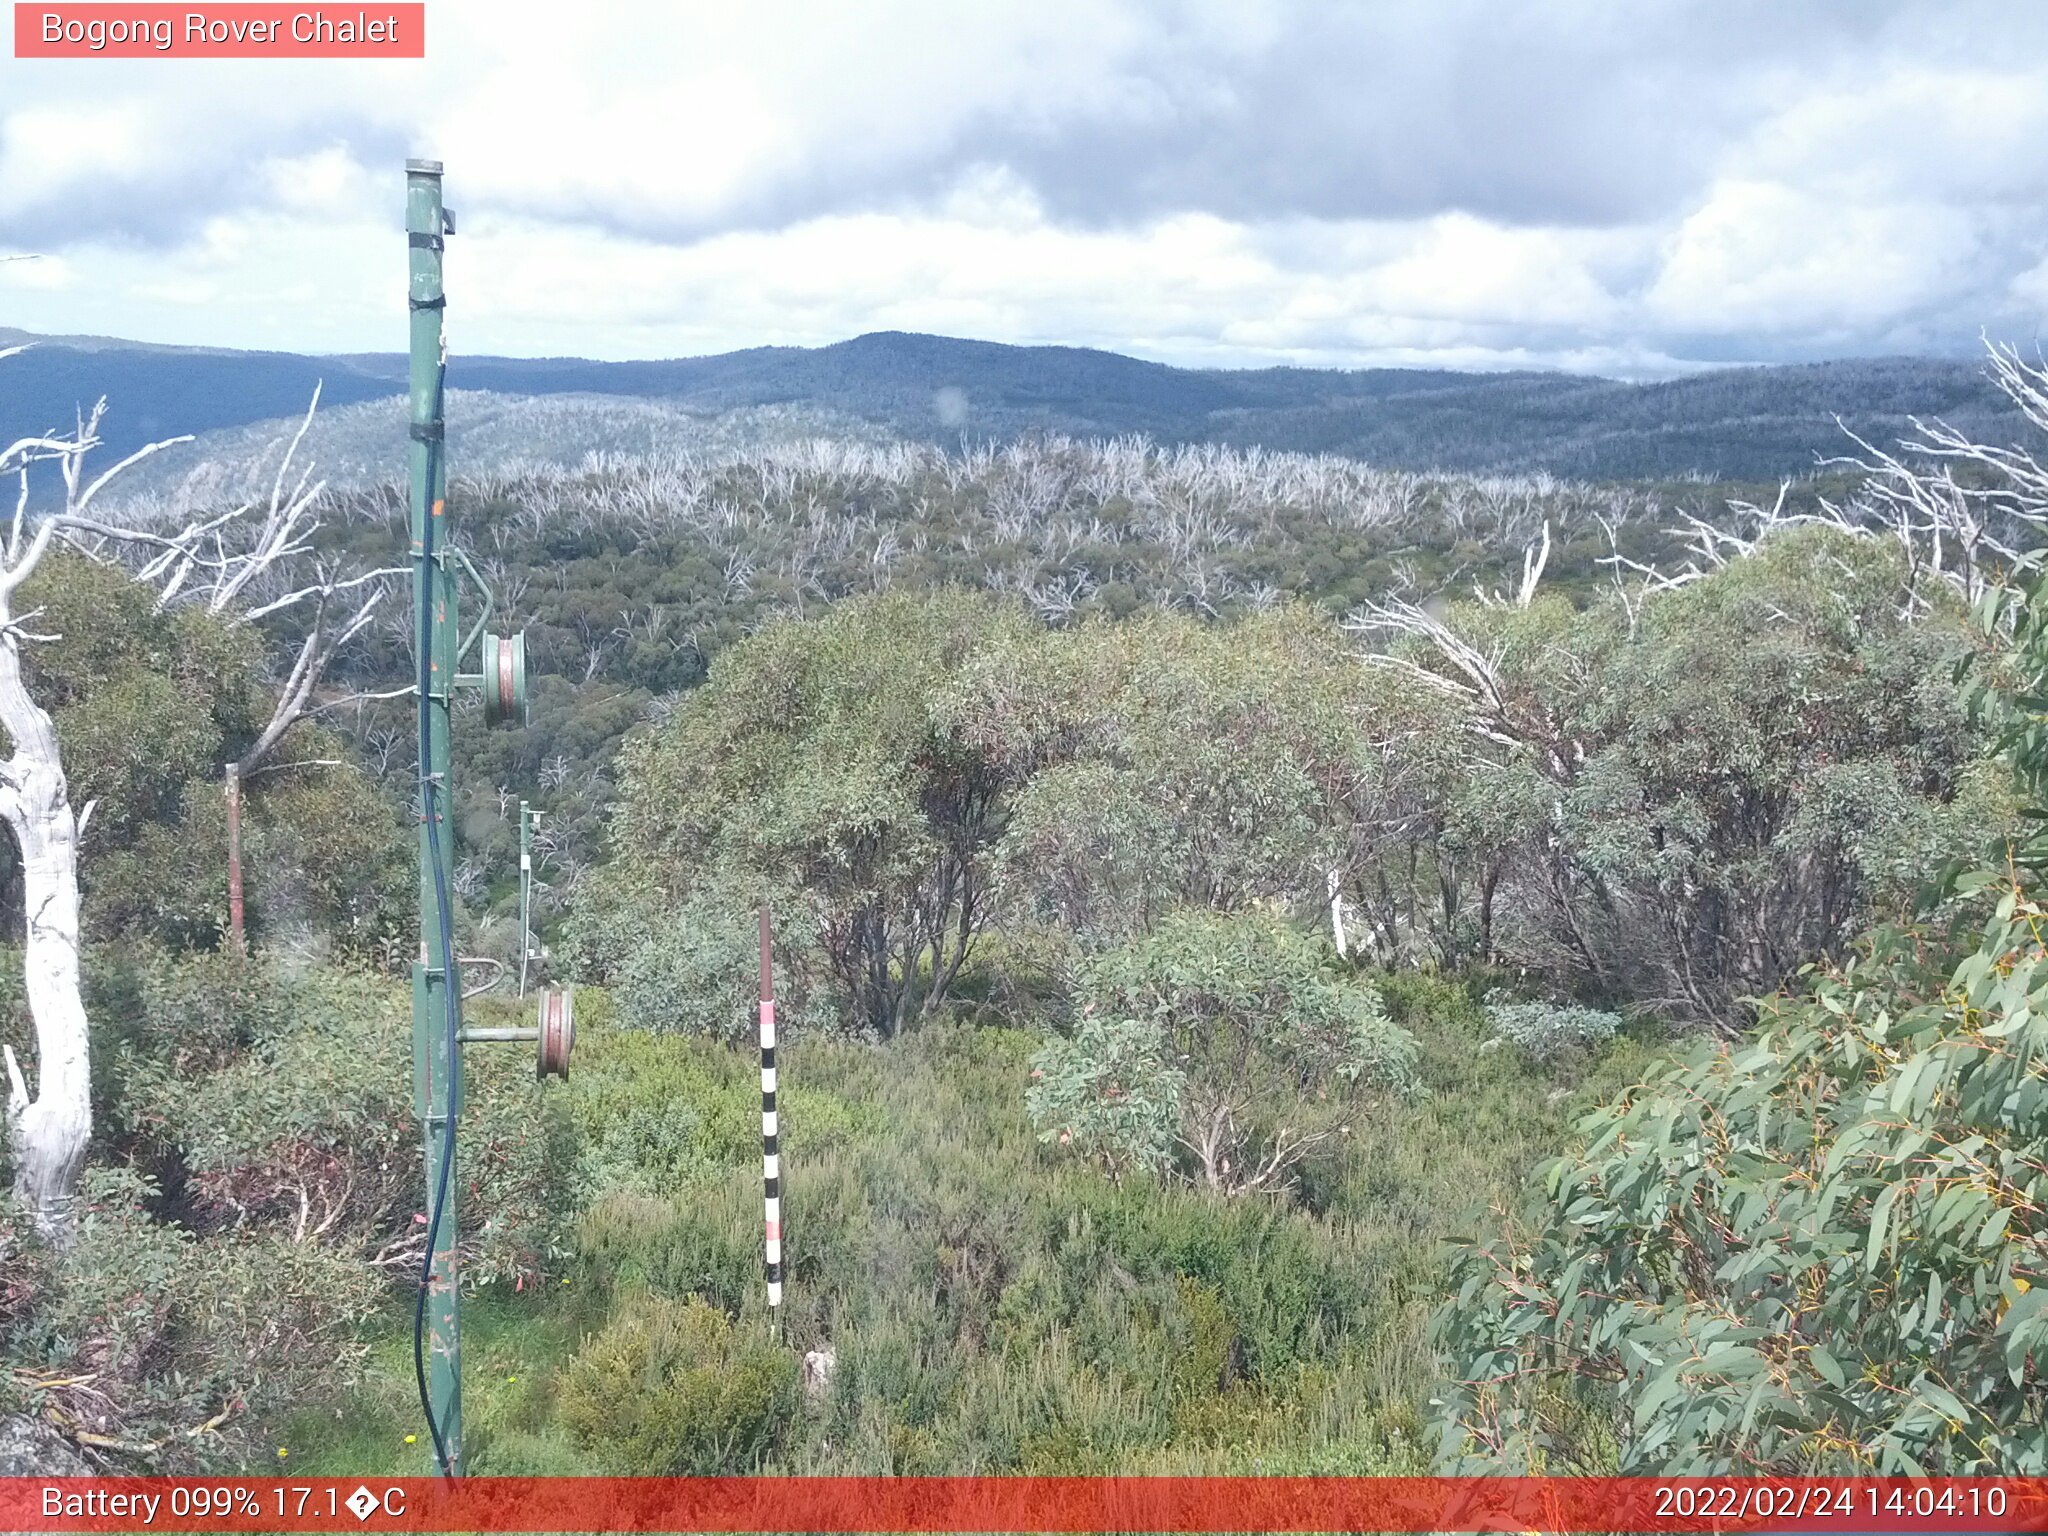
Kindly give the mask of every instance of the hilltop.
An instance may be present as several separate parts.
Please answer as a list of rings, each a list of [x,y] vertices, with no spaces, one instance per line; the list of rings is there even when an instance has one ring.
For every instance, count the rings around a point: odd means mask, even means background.
[[[718,441],[736,434],[715,419],[769,407],[780,431],[804,421],[824,431],[955,444],[1050,432],[1091,438],[1140,434],[1165,444],[1199,443],[1340,454],[1391,468],[1487,473],[1538,470],[1589,480],[1713,478],[1748,482],[1804,473],[1846,445],[1836,419],[1875,441],[1898,437],[1912,413],[1939,415],[1982,438],[2011,439],[2023,426],[1973,362],[1895,357],[1720,370],[1645,384],[1555,372],[1471,373],[1423,369],[1186,369],[1081,347],[1024,346],[882,331],[819,348],[763,347],[704,357],[616,362],[569,358],[452,357],[448,382],[485,410],[522,416],[522,432],[492,436],[492,449],[530,460],[574,461],[594,436]],[[156,436],[248,427],[298,415],[319,381],[328,410],[402,394],[405,362],[399,354],[313,355],[152,346],[108,338],[36,337],[0,328],[0,344],[38,343],[0,372],[0,415],[25,423],[61,404],[109,396],[108,448],[123,453]],[[575,395],[577,408],[559,413],[482,400],[486,394],[533,401]],[[377,454],[389,413],[375,413],[376,433],[352,435],[350,453]],[[234,438],[180,455],[187,467],[242,441]],[[616,400],[619,433],[605,423]],[[403,441],[390,432],[394,465]]]

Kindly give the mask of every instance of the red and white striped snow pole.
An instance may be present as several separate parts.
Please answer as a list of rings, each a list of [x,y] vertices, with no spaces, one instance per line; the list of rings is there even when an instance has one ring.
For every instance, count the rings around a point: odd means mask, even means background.
[[[760,1031],[763,1161],[765,1212],[765,1255],[767,1294],[771,1327],[779,1331],[779,1311],[782,1295],[782,1256],[775,1016],[771,956],[770,913],[765,902],[760,909]]]

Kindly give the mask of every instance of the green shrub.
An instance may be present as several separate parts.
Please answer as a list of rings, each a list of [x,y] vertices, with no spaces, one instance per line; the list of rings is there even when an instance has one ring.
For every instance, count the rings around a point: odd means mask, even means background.
[[[727,872],[704,877],[674,899],[635,883],[631,869],[613,869],[569,919],[565,962],[582,973],[605,978],[621,1025],[653,1033],[688,1032],[735,1045],[758,1038],[760,885]],[[786,953],[777,955],[775,968],[780,1032],[787,1037],[835,1026],[835,1010]],[[786,915],[795,905],[787,896],[775,904]]]
[[[2036,829],[1946,888],[1951,901],[1915,926],[1875,928],[1848,960],[1809,971],[1801,993],[1768,999],[1749,1038],[1708,1046],[1579,1121],[1579,1146],[1538,1172],[1526,1219],[1461,1250],[1434,1329],[1451,1378],[1440,1398],[1444,1458],[1455,1467],[1712,1474],[1746,1472],[2024,1475],[2048,1472],[2048,1430],[2039,1364],[2048,1353],[2048,1102],[2043,875],[2048,848]],[[1972,702],[1997,717],[2016,790],[2035,829],[2048,802],[2048,735],[2039,706],[2048,666],[2048,583],[1994,592],[1980,608],[2002,669],[1972,678]],[[1974,942],[1961,933],[1960,914],[1991,907]]]
[[[1502,991],[1489,994],[1485,1013],[1495,1035],[1518,1046],[1539,1062],[1551,1063],[1567,1055],[1579,1053],[1612,1039],[1624,1024],[1619,1015],[1574,1004],[1559,1004],[1538,1000],[1516,1000]]]
[[[1171,1380],[1175,1397],[1183,1399],[1212,1397],[1218,1390],[1228,1385],[1238,1366],[1238,1334],[1215,1287],[1182,1275],[1177,1282],[1177,1295],[1186,1319],[1185,1333],[1176,1338]]]
[[[611,826],[620,857],[598,875],[596,896],[649,935],[622,957],[636,967],[633,992],[669,993],[688,976],[706,975],[714,1000],[745,989],[753,968],[735,931],[764,893],[794,884],[776,903],[798,1003],[830,991],[853,1029],[888,1039],[913,1018],[932,1014],[995,912],[988,894],[1003,794],[1029,768],[1030,744],[982,709],[969,683],[985,667],[1014,671],[1038,632],[1021,607],[955,591],[879,593],[835,603],[816,619],[765,626],[718,657],[704,686],[692,692],[661,727],[622,749],[624,792]],[[654,935],[700,893],[720,905],[703,938]],[[672,994],[654,1009],[686,1017],[694,1005]],[[712,1023],[731,1017],[723,1003],[713,1002]]]
[[[1438,1244],[1560,1136],[1564,1115],[1514,1052],[1474,1057],[1486,1023],[1469,991],[1442,981],[1388,979],[1384,993],[1417,1037],[1420,1092],[1361,1118],[1316,1173],[1326,1201],[1219,1200],[1182,1182],[1135,1178],[1116,1185],[1039,1142],[1023,1105],[1038,1034],[936,1019],[881,1048],[814,1037],[785,1056],[783,1165],[786,1287],[781,1325],[792,1356],[823,1346],[837,1352],[832,1383],[757,1460],[763,1470],[792,1473],[1420,1471],[1414,1431],[1434,1371],[1422,1335],[1427,1297],[1443,1286]],[[739,1318],[733,1338],[759,1327],[763,1282],[756,1081],[752,1054],[691,1035],[656,1036],[612,1026],[606,992],[579,993],[579,1067],[560,1097],[585,1137],[609,1147],[576,1227],[574,1287],[549,1292],[625,1324],[644,1307],[674,1311],[694,1297]],[[559,1375],[519,1351],[534,1397],[491,1417],[481,1391],[471,1420],[494,1470],[591,1467],[595,1458],[569,1440]]]
[[[419,1235],[413,1217],[425,1208],[419,1126],[412,1101],[410,995],[396,984],[367,973],[281,966],[262,959],[156,953],[130,959],[107,989],[109,1128],[135,1155],[164,1170],[178,1218],[204,1233],[255,1228],[398,1264]],[[562,1246],[557,1230],[570,1211],[571,1149],[562,1110],[536,1086],[526,1052],[481,1046],[466,1053],[462,1186],[458,1192],[465,1278],[472,1284],[529,1280],[558,1265]],[[491,1003],[471,1003],[471,1022],[501,1022]]]
[[[1323,945],[1269,910],[1232,914],[1188,910],[1168,916],[1152,932],[1091,959],[1081,972],[1082,1026],[1073,1038],[1049,1041],[1035,1058],[1029,1106],[1044,1139],[1140,1166],[1164,1168],[1174,1145],[1192,1154],[1205,1187],[1233,1194],[1282,1188],[1306,1155],[1348,1133],[1360,1083],[1405,1090],[1413,1085],[1414,1038],[1390,1021],[1372,985],[1338,972]]]
[[[99,946],[89,952],[86,970],[92,1014],[112,1057],[119,1063],[116,1079],[134,1070],[155,1070],[174,1077],[198,1076],[234,1061],[260,1042],[271,1040],[288,1030],[293,1016],[291,987],[267,965],[213,952],[179,954],[152,946]]]
[[[93,1168],[84,1178],[82,1214],[72,1244],[56,1251],[31,1236],[10,1206],[0,1228],[0,1352],[24,1374],[8,1384],[26,1390],[25,1406],[69,1430],[101,1436],[118,1452],[162,1472],[247,1463],[251,1434],[307,1392],[346,1389],[361,1362],[354,1329],[371,1312],[382,1288],[376,1272],[350,1257],[264,1231],[200,1238],[147,1213],[159,1191],[128,1169]]]
[[[578,989],[579,1017],[577,1059],[566,1098],[580,1134],[580,1179],[587,1198],[612,1189],[663,1195],[722,1176],[759,1154],[758,1077],[744,1056],[611,1023],[610,992],[588,987]]]
[[[1041,1136],[1100,1162],[1113,1178],[1129,1167],[1161,1172],[1172,1166],[1181,1114],[1182,1077],[1170,1059],[1167,1035],[1152,1021],[1094,1014],[1091,1010],[1071,1039],[1053,1039],[1035,1057],[1026,1106],[1033,1120],[1045,1128]]]
[[[755,1470],[786,1428],[797,1404],[798,1366],[792,1354],[764,1339],[745,1339],[724,1314],[695,1298],[679,1303],[655,1297],[635,1297],[613,1322],[583,1345],[569,1365],[561,1385],[558,1411],[562,1423],[579,1446],[612,1470],[623,1475],[711,1475]]]
[[[598,1198],[578,1224],[578,1253],[586,1272],[619,1289],[643,1287],[672,1300],[697,1293],[735,1311],[760,1292],[763,1283],[762,1212],[757,1160],[751,1179],[731,1180],[720,1189],[703,1188],[686,1198],[676,1200],[618,1190]]]

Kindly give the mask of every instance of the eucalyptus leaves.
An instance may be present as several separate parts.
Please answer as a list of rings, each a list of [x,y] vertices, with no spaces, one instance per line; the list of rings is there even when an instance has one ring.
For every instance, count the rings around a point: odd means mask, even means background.
[[[1282,1190],[1303,1158],[1350,1131],[1350,1118],[1365,1109],[1362,1091],[1377,1086],[1400,1090],[1412,1085],[1415,1041],[1387,1017],[1375,988],[1339,973],[1323,944],[1267,908],[1236,914],[1188,910],[1167,917],[1151,933],[1094,957],[1083,969],[1079,1023],[1072,1036],[1052,1039],[1034,1056],[1029,1108],[1043,1138],[1096,1157],[1115,1175],[1134,1168],[1186,1173],[1205,1187],[1227,1194]]]
[[[2048,1472],[2041,1364],[2048,1345],[2048,965],[2038,843],[2020,843],[2002,864],[1954,879],[1933,919],[1868,935],[1854,959],[1813,973],[1803,994],[1769,1000],[1750,1039],[1712,1047],[1579,1122],[1580,1148],[1543,1169],[1532,1225],[1462,1250],[1435,1330],[1451,1379],[1441,1398],[1445,1456],[1452,1465],[1684,1473],[1866,1469],[1895,1475]],[[1984,617],[2010,668],[1979,669],[1971,694],[1999,723],[2022,797],[2038,808],[2048,777],[2048,742],[2040,717],[2048,648],[2040,587],[1985,604]],[[1983,921],[1973,940],[1957,914],[1973,910]]]

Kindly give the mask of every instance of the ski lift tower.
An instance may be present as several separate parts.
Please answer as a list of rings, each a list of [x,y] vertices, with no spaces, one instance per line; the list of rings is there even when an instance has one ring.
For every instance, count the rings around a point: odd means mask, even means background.
[[[461,966],[454,947],[454,829],[450,732],[453,696],[459,686],[479,691],[486,725],[525,725],[527,712],[524,636],[484,633],[495,606],[486,582],[448,534],[443,253],[455,223],[442,198],[442,164],[412,159],[406,164],[410,331],[409,518],[413,572],[417,706],[421,946],[413,971],[415,1106],[423,1125],[428,1226],[415,1319],[415,1363],[421,1402],[441,1471],[452,1478],[462,1472],[455,1159],[464,1043],[521,1041],[537,1045],[536,1074],[565,1076],[573,1038],[572,998],[566,988],[543,989],[535,1027],[463,1028]],[[477,589],[483,610],[466,637],[458,627],[458,594],[465,579]],[[480,670],[464,675],[457,667],[474,650]]]

